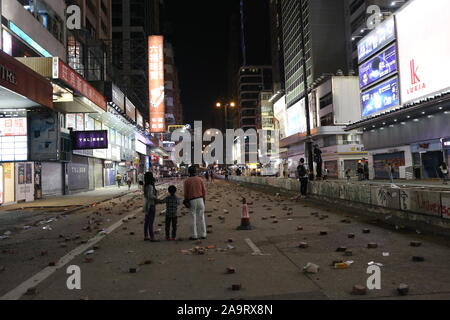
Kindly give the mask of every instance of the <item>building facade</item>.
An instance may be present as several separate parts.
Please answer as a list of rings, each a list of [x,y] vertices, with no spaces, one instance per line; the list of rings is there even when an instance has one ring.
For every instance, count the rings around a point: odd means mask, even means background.
[[[448,66],[447,57],[450,53],[450,41],[438,35],[449,31],[450,7],[448,1],[435,1],[431,7],[425,0],[412,0],[358,43],[358,59],[360,71],[361,105],[362,120],[349,126],[347,130],[359,129],[364,131],[364,144],[369,153],[371,172],[371,179],[385,179],[389,177],[389,168],[394,166],[394,179],[433,179],[442,177],[441,167],[444,162],[449,163],[448,149],[450,132],[448,127],[450,113],[449,106],[450,83],[442,70],[446,70]],[[426,23],[440,32],[428,32],[421,27]],[[430,59],[429,52],[433,52],[433,59]]]

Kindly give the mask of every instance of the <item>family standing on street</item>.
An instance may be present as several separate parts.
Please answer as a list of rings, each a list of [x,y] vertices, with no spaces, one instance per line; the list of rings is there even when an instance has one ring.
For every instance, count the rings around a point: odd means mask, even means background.
[[[157,204],[166,204],[166,240],[171,241],[176,240],[177,236],[178,220],[177,215],[179,207],[181,203],[179,199],[176,195],[178,189],[174,186],[170,186],[168,190],[169,196],[162,200],[158,199],[155,183],[156,181],[152,173],[148,171],[144,178],[144,194],[145,202],[144,206],[145,216],[144,231],[145,241],[160,242],[155,238],[154,225]],[[207,239],[205,212],[206,189],[203,180],[197,176],[197,169],[194,167],[189,167],[189,177],[184,183],[184,199],[183,204],[189,209],[189,213],[191,220],[191,235],[190,240]],[[199,223],[200,233],[198,233],[197,222]]]

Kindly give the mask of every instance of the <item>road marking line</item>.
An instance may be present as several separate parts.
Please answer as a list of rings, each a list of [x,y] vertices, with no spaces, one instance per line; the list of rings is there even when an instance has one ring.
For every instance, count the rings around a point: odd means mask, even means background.
[[[18,300],[31,288],[35,287],[45,280],[57,271],[67,265],[71,261],[80,255],[87,251],[96,244],[102,241],[105,237],[113,232],[124,224],[123,220],[127,220],[136,216],[136,214],[132,214],[120,219],[120,220],[108,228],[104,230],[104,236],[97,236],[91,239],[85,244],[78,247],[59,260],[55,267],[47,267],[30,278],[18,286],[14,289],[10,291],[0,298],[0,300]],[[159,185],[156,187],[162,189],[164,188],[161,188],[169,183],[163,183]]]
[[[269,254],[263,254],[261,250],[253,243],[251,239],[245,239],[245,241],[252,250],[253,251],[252,255],[265,256],[271,255]]]
[[[12,290],[0,298],[0,300],[18,300],[31,288],[35,287],[45,280],[58,270],[61,269],[71,261],[80,255],[87,251],[96,244],[103,240],[106,236],[110,234],[124,224],[123,220],[126,220],[134,217],[137,214],[132,214],[121,219],[113,225],[103,231],[106,233],[102,236],[97,236],[91,239],[85,244],[78,247],[59,260],[55,267],[47,267]]]

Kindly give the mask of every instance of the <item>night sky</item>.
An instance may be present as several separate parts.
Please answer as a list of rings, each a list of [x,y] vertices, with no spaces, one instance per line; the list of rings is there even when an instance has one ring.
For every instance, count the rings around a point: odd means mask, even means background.
[[[191,123],[195,120],[204,120],[204,126],[213,127],[215,123],[213,118],[221,115],[214,108],[216,100],[222,98],[227,98],[227,68],[229,41],[229,32],[230,18],[233,13],[239,14],[239,0],[224,0],[220,1],[202,0],[190,1],[166,0],[166,20],[171,23],[171,33],[170,37],[175,47],[175,62],[179,71],[181,91],[181,97],[184,108],[185,122]]]

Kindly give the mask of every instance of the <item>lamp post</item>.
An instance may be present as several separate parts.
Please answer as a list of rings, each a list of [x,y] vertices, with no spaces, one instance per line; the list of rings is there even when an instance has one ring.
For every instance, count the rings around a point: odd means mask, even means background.
[[[221,102],[217,102],[216,104],[216,108],[220,109],[223,108],[225,113],[225,130],[228,129],[228,108],[232,108],[232,109],[236,107],[236,103],[235,102],[231,102],[227,104],[222,104]]]

